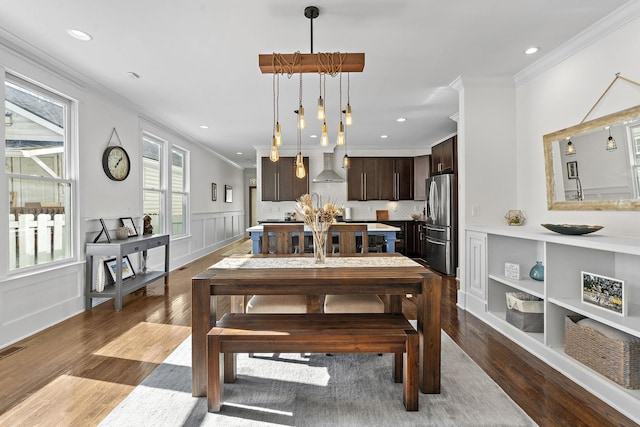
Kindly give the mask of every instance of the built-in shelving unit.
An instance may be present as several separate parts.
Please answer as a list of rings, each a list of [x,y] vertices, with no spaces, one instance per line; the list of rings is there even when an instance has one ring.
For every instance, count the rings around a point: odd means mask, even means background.
[[[536,227],[482,226],[466,226],[467,259],[465,283],[461,285],[458,301],[464,309],[472,313],[564,374],[627,416],[640,423],[640,390],[627,390],[564,353],[564,326],[566,316],[579,314],[640,338],[640,242],[640,238],[607,235],[604,231],[584,236],[564,236]],[[582,302],[581,275],[582,270],[624,280],[627,287],[627,316],[621,316]],[[544,300],[544,333],[523,332],[506,321],[506,292],[524,291]],[[544,282],[529,279],[529,270],[537,261],[542,261],[545,268]],[[512,279],[505,276],[505,263],[520,264],[520,279]]]

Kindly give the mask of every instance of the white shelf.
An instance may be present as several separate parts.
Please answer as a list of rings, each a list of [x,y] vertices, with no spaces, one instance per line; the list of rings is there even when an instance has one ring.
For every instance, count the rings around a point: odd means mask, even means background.
[[[524,334],[529,337],[534,339],[543,345],[544,341],[544,333],[526,332],[520,329],[506,321],[506,312],[491,311],[489,314],[495,317],[502,322],[503,322],[506,327],[512,329],[514,333]]]
[[[534,280],[529,278],[522,278],[518,280],[508,278],[503,275],[495,274],[490,274],[489,278],[519,290],[530,294],[539,298],[544,299],[544,286],[543,282]]]
[[[581,299],[573,298],[548,298],[549,302],[575,312],[576,313],[608,325],[617,329],[635,336],[640,337],[640,317],[636,316],[623,316],[612,313],[609,313],[605,310],[597,307],[582,303]],[[634,313],[640,313],[640,306],[631,303],[629,307],[629,312]]]

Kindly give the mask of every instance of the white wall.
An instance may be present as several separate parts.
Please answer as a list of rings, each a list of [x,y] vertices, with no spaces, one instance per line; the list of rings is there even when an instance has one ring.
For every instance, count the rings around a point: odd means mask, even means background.
[[[631,211],[547,211],[542,135],[579,124],[613,79],[617,73],[636,81],[640,80],[640,37],[640,19],[637,10],[625,11],[620,19],[628,19],[632,12],[637,17],[628,22],[614,26],[615,30],[539,75],[518,85],[516,92],[517,131],[518,154],[517,159],[518,207],[526,212],[529,225],[536,226],[541,223],[597,224],[606,227],[599,233],[640,235],[640,213]],[[593,119],[640,104],[640,88],[619,79],[587,120]]]
[[[195,142],[160,125],[142,111],[124,99],[95,86],[71,70],[65,70],[46,64],[44,60],[6,47],[0,38],[0,74],[10,72],[43,85],[77,101],[79,121],[77,125],[78,149],[73,155],[72,169],[77,166],[76,208],[73,212],[75,241],[73,262],[29,272],[8,273],[8,245],[0,245],[0,346],[1,348],[72,316],[84,310],[84,244],[95,236],[99,228],[97,218],[105,218],[109,229],[117,228],[119,217],[133,217],[141,227],[142,206],[141,189],[141,129],[150,129],[164,139],[190,152],[190,236],[172,240],[170,268],[173,269],[242,237],[245,229],[244,198],[245,188],[241,169],[223,160],[214,153]],[[106,148],[111,131],[115,127],[133,163],[129,177],[124,182],[113,182],[106,177],[101,166],[102,151]],[[222,193],[225,184],[233,186],[234,203],[224,203]],[[157,249],[150,254],[149,267],[160,266],[163,260]],[[7,192],[0,192],[0,211],[9,212]],[[218,183],[219,196],[216,202],[211,201],[211,182]],[[8,235],[8,223],[0,221],[0,235]],[[0,173],[0,188],[7,188],[6,176]]]

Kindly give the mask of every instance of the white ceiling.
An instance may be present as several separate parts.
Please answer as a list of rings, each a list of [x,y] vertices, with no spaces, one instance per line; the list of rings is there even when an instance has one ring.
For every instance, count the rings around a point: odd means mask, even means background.
[[[316,5],[321,15],[313,21],[314,52],[365,52],[366,64],[363,73],[352,73],[350,77],[354,123],[347,132],[350,149],[424,149],[455,131],[456,123],[448,117],[458,112],[458,93],[448,86],[460,75],[514,75],[623,4],[628,0],[340,0],[316,0],[306,3],[293,0],[163,0],[122,0],[100,1],[72,0],[0,1],[0,35],[27,51],[44,57],[61,69],[74,72],[129,99],[155,120],[210,148],[244,168],[255,165],[255,147],[269,147],[272,134],[272,75],[260,74],[257,54],[310,52],[310,23],[303,13],[305,6]],[[295,119],[298,94],[298,75],[289,80],[285,75],[281,77],[280,114],[285,147],[296,146]],[[303,101],[310,125],[302,133],[303,150],[319,148],[319,141],[309,136],[320,132],[320,123],[313,118],[319,90],[318,75],[305,73]],[[335,140],[338,105],[338,78],[327,78],[328,123],[331,141]],[[67,28],[81,29],[94,36],[91,42],[82,42],[67,36]],[[522,53],[529,46],[541,46],[540,54],[527,56]],[[343,106],[346,102],[346,79],[343,75]],[[136,72],[141,78],[133,80],[126,72]],[[398,116],[408,118],[405,123],[396,123]]]

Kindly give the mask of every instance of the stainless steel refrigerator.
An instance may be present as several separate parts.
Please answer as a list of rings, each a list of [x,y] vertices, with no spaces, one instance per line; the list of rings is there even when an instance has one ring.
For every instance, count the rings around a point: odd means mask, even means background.
[[[455,275],[457,264],[457,233],[456,226],[457,222],[456,213],[457,209],[455,176],[451,174],[444,174],[426,178],[426,234],[425,245],[426,261],[431,268],[446,275]]]

